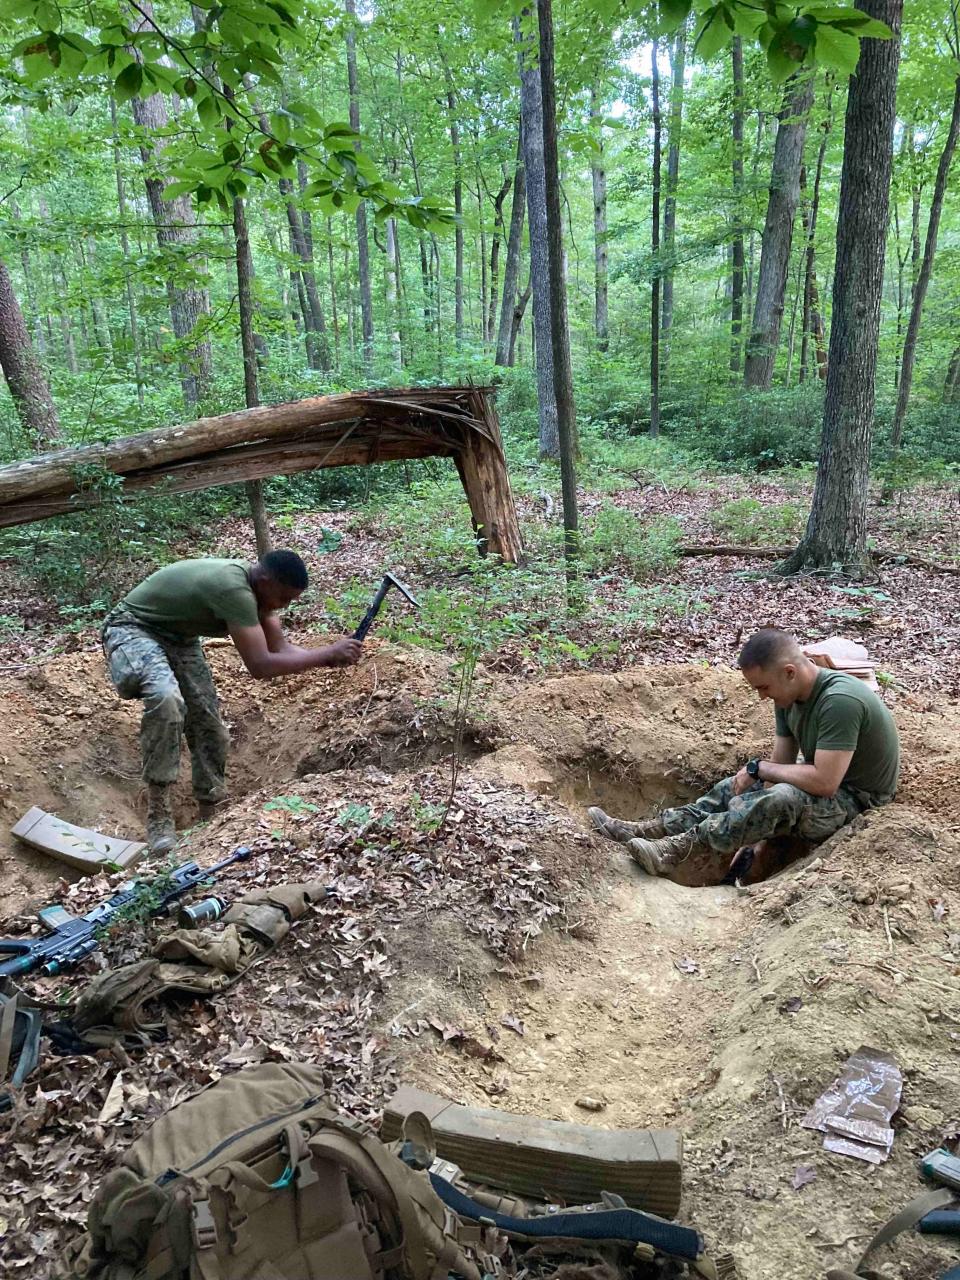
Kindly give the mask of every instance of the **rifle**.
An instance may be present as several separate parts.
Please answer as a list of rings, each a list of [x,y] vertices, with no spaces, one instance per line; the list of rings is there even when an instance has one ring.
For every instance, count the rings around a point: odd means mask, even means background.
[[[144,902],[152,884],[158,887],[158,896],[149,903],[148,915],[162,915],[178,899],[199,885],[208,885],[219,872],[236,862],[247,861],[253,854],[248,846],[238,846],[231,855],[209,868],[202,868],[192,860],[153,881],[136,880],[124,885],[106,901],[80,917],[74,917],[58,904],[39,911],[39,917],[49,936],[35,939],[0,939],[0,955],[9,954],[13,959],[0,961],[0,979],[40,969],[44,974],[55,975],[75,966],[100,947],[101,932],[132,903]]]

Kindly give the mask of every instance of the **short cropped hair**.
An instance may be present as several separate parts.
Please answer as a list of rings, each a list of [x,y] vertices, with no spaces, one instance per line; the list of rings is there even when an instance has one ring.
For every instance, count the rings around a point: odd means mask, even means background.
[[[274,550],[260,558],[259,563],[265,574],[273,581],[292,590],[302,591],[308,586],[308,574],[304,562],[298,554],[289,550]]]
[[[738,660],[739,669],[767,669],[775,665],[799,660],[802,655],[799,645],[794,636],[780,628],[766,627],[751,635],[742,648]]]

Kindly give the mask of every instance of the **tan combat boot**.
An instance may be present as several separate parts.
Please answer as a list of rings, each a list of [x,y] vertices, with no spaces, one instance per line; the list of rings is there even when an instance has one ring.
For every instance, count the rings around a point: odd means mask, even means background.
[[[682,834],[654,840],[638,838],[631,839],[626,846],[631,858],[635,861],[650,875],[662,875],[688,858],[691,854],[709,851],[709,846],[699,838],[695,828]]]
[[[146,832],[149,854],[162,856],[171,853],[176,843],[176,831],[170,795],[170,786],[162,784],[149,783],[148,788],[148,802]]]
[[[637,822],[630,822],[614,818],[608,815],[599,807],[591,807],[586,811],[594,827],[609,838],[619,843],[626,844],[634,838],[655,839],[663,837],[667,834],[660,816]]]

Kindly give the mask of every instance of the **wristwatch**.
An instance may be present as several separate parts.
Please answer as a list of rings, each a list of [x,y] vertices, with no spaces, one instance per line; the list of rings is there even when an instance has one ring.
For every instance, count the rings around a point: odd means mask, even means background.
[[[757,758],[753,758],[747,762],[745,768],[749,776],[755,780],[760,780],[760,760]]]

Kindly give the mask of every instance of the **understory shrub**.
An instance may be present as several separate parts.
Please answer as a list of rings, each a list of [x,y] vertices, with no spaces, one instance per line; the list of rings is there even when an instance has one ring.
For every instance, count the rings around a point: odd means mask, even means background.
[[[790,503],[778,504],[765,504],[752,497],[728,501],[708,515],[708,519],[714,530],[730,542],[757,545],[776,545],[799,536],[803,525],[803,513],[798,506]]]

